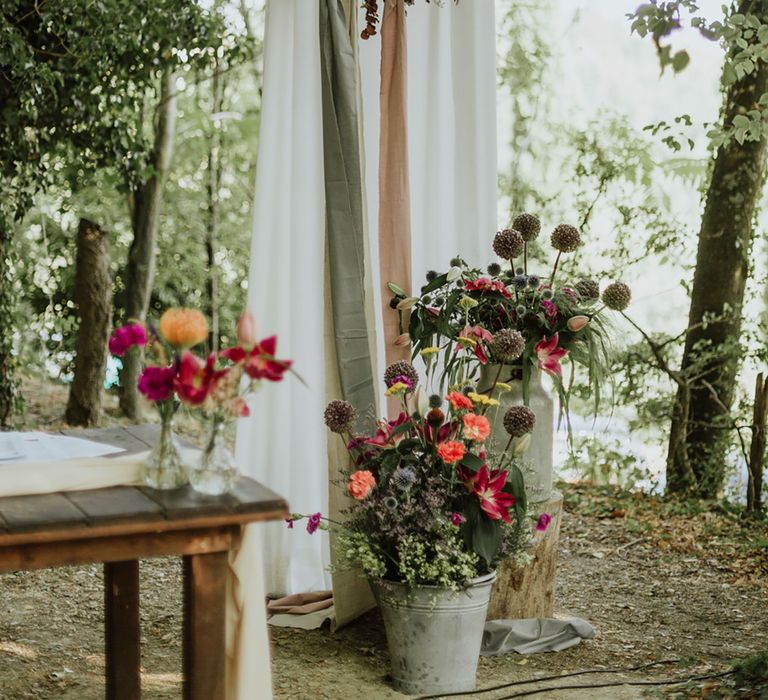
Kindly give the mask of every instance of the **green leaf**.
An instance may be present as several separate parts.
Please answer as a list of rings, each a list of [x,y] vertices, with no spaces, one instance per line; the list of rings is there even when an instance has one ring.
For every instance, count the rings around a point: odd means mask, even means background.
[[[690,57],[686,50],[681,50],[676,53],[672,59],[672,67],[675,73],[678,73],[685,69],[685,67],[690,63]]]
[[[397,296],[401,296],[404,297],[408,296],[405,290],[394,282],[387,282],[387,286],[390,291]]]
[[[467,519],[463,526],[463,533],[466,544],[490,566],[497,556],[501,541],[501,534],[500,521],[491,521],[480,509],[475,499],[465,511]]]
[[[476,455],[469,453],[468,452],[460,462],[461,465],[475,472],[479,470],[486,463]]]
[[[447,283],[447,273],[438,276],[427,284],[421,289],[423,295],[430,292],[441,287]]]

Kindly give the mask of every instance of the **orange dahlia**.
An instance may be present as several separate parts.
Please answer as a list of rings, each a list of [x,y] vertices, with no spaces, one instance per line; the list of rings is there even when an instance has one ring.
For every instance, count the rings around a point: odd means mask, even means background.
[[[179,348],[186,348],[191,347],[205,340],[208,335],[208,324],[205,317],[199,310],[186,308],[172,308],[165,311],[159,320],[159,329],[165,340],[173,346]]]

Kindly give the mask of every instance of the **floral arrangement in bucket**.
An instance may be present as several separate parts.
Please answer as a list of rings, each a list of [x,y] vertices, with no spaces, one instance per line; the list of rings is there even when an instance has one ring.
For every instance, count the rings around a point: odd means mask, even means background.
[[[560,269],[561,256],[574,252],[582,243],[578,228],[565,224],[556,225],[550,236],[550,244],[557,253],[552,269],[543,277],[528,270],[528,246],[540,235],[541,223],[534,214],[521,214],[514,219],[511,227],[498,232],[491,247],[502,263],[490,263],[486,270],[468,267],[460,257],[452,259],[450,270],[443,273],[429,271],[419,296],[408,296],[399,285],[390,282],[389,287],[394,295],[390,304],[400,314],[402,335],[400,342],[412,341],[414,356],[421,354],[432,373],[440,366],[439,385],[448,386],[476,380],[481,369],[489,364],[510,365],[515,369],[505,377],[521,380],[526,404],[533,370],[537,369],[551,376],[566,411],[576,365],[586,368],[595,410],[599,408],[602,382],[606,373],[610,330],[604,312],[608,310],[623,311],[631,300],[630,288],[622,282],[609,283],[601,293],[599,282],[587,277],[565,276]],[[569,382],[563,381],[563,361],[570,361],[571,375]],[[523,345],[518,357],[510,360],[510,347],[516,347],[521,338]],[[410,311],[407,332],[402,326],[405,311]]]
[[[494,401],[477,392],[426,395],[413,364],[403,361],[389,365],[384,374],[387,395],[398,397],[402,409],[396,418],[379,420],[369,432],[356,432],[357,410],[342,399],[329,402],[324,415],[326,426],[343,439],[351,462],[342,472],[342,480],[350,500],[343,523],[331,521],[318,513],[310,515],[292,514],[289,524],[306,517],[308,532],[333,528],[341,557],[367,574],[384,612],[396,687],[407,692],[434,692],[473,686],[488,598],[496,564],[504,558],[523,556],[530,538],[523,479],[512,448],[494,456],[485,448],[491,427],[485,414]],[[410,607],[435,609],[435,621],[444,605],[455,606],[470,601],[474,613],[458,612],[459,634],[444,634],[438,623],[429,639],[423,639],[421,660],[399,661],[408,652],[399,641],[399,626]],[[516,406],[505,416],[510,448],[534,427],[535,417],[528,407]],[[455,659],[452,669],[437,671],[437,665],[446,658]],[[543,515],[535,526],[546,530],[547,520]],[[452,635],[459,647],[446,649]],[[429,668],[428,681],[420,675]],[[429,684],[436,674],[440,684]]]
[[[208,337],[208,324],[202,313],[194,309],[173,308],[164,311],[156,328],[153,324],[130,323],[115,330],[109,342],[109,350],[118,357],[144,347],[146,364],[139,377],[137,389],[156,406],[161,418],[161,429],[159,441],[144,464],[143,477],[147,485],[163,489],[179,487],[189,480],[195,489],[213,495],[223,493],[230,489],[239,474],[225,440],[225,426],[231,420],[249,415],[247,395],[254,391],[261,380],[280,381],[291,366],[291,361],[276,359],[276,336],[257,341],[255,317],[247,310],[242,314],[237,327],[238,345],[210,354],[203,361],[191,351]],[[173,418],[181,404],[191,409],[200,410],[210,422],[210,429],[199,462],[184,466],[173,431]]]

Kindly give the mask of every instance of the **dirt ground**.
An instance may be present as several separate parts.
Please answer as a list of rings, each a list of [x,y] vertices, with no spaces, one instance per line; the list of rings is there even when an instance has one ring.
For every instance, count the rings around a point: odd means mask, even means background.
[[[768,525],[743,523],[735,512],[717,505],[701,510],[644,496],[584,486],[561,485],[567,500],[562,524],[556,615],[585,617],[597,628],[599,636],[567,651],[523,657],[515,655],[480,660],[478,688],[595,668],[625,668],[657,660],[677,659],[675,663],[627,674],[611,672],[463,696],[499,700],[536,687],[689,676],[724,671],[732,661],[768,649]],[[0,575],[0,699],[57,698],[88,700],[103,697],[102,576],[100,567],[90,566]],[[281,700],[339,700],[405,698],[387,684],[388,655],[380,617],[373,611],[337,633],[272,628],[275,697]],[[144,698],[180,698],[181,616],[181,573],[178,561],[161,559],[141,563]],[[547,690],[535,696],[550,700],[623,699],[661,696],[662,688],[625,686],[584,690]],[[761,690],[739,695],[716,680],[669,687],[675,697],[759,697]],[[42,417],[37,425],[51,428],[52,421]]]

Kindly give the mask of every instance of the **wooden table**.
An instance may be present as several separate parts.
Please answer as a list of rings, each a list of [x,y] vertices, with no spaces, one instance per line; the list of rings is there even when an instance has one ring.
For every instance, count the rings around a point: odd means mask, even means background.
[[[188,700],[215,700],[224,697],[225,669],[225,611],[229,551],[239,539],[242,524],[288,518],[287,502],[252,479],[242,478],[232,492],[220,497],[203,496],[186,487],[166,492],[144,487],[120,486],[103,489],[0,498],[0,573],[90,563],[104,563],[106,697],[110,700],[133,700],[140,697],[139,558],[174,555],[183,557],[183,697]],[[105,431],[73,431],[69,434],[121,446],[132,451],[146,451],[154,434],[152,426],[142,426]]]

